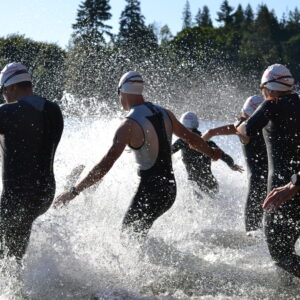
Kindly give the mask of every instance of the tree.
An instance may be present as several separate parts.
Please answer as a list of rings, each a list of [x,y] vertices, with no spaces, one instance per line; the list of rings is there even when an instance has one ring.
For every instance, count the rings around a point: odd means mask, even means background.
[[[232,16],[233,16],[233,24],[238,28],[239,28],[243,25],[245,20],[244,11],[241,5],[239,4],[235,12]]]
[[[120,21],[120,27],[118,36],[118,40],[119,44],[135,47],[141,48],[145,47],[149,48],[153,47],[157,45],[157,39],[154,32],[151,26],[147,27],[144,21],[145,17],[141,14],[140,3],[138,0],[126,0],[127,4],[124,10],[121,14]]]
[[[122,41],[131,40],[135,38],[139,38],[142,32],[144,32],[146,27],[144,21],[144,16],[141,14],[140,3],[138,0],[126,0],[127,4],[124,10],[121,14],[120,20],[119,39],[120,40]]]
[[[112,36],[110,32],[111,26],[105,24],[104,22],[111,18],[109,0],[86,0],[80,4],[77,13],[76,23],[71,26],[75,29],[75,38],[81,38],[86,41],[87,40],[91,42],[99,43],[104,44],[105,42],[104,34],[110,37]]]
[[[0,62],[2,66],[13,61],[21,62],[23,64],[28,68],[32,76],[34,87],[34,91],[38,94],[50,100],[61,98],[63,93],[64,73],[65,68],[64,66],[65,52],[58,45],[33,41],[21,35],[14,34],[9,36],[6,38],[0,38]]]
[[[299,57],[300,49],[300,34],[299,34],[295,36],[294,36],[288,40],[289,41],[283,43],[283,52],[284,62],[290,66],[293,76],[298,79],[300,78],[300,55]]]
[[[269,11],[266,5],[261,5],[258,10],[256,19],[252,27],[249,31],[245,32],[240,49],[240,54],[243,60],[247,61],[258,69],[263,69],[267,65],[272,64],[275,62],[281,62],[281,49],[280,43],[282,34],[281,33],[279,24],[275,15],[273,11]]]
[[[167,44],[173,37],[173,36],[168,26],[169,25],[165,25],[161,28],[160,33],[160,43],[163,45]]]
[[[254,14],[252,8],[250,4],[248,4],[245,10],[244,15],[245,20],[243,21],[245,21],[245,25],[247,25],[248,26],[253,24],[254,20]]]
[[[186,2],[183,12],[183,29],[192,27],[192,15],[190,9],[190,5],[188,0],[186,0]]]
[[[286,28],[288,32],[287,32],[289,37],[293,37],[291,36],[296,35],[300,32],[300,12],[298,8],[296,7],[294,10],[289,12],[289,16],[287,21]]]
[[[195,16],[195,22],[196,26],[201,26],[202,20],[202,16],[201,18],[202,12],[200,8],[199,7],[197,14]]]
[[[210,27],[214,26],[213,25],[212,22],[210,15],[209,9],[206,5],[204,6],[203,7],[201,17],[201,26]]]
[[[222,4],[221,5],[220,10],[221,11],[217,12],[218,17],[217,21],[219,22],[223,22],[225,26],[231,25],[233,22],[233,14],[232,16],[233,7],[229,6],[229,4],[227,0],[224,0]]]
[[[205,5],[202,10],[202,12],[200,8],[198,11],[197,15],[196,15],[195,19],[197,26],[207,27],[211,27],[213,26],[212,21],[210,17],[210,15],[209,8]]]

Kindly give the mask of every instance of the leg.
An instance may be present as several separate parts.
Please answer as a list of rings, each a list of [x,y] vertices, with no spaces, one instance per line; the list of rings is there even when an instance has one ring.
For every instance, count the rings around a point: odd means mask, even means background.
[[[212,198],[215,198],[219,191],[219,185],[216,179],[213,175],[207,176],[206,175],[204,179],[202,174],[202,177],[198,177],[196,181],[197,185],[198,185],[200,190],[207,194]]]
[[[262,227],[263,212],[262,205],[262,200],[266,197],[267,185],[266,178],[262,178],[257,176],[250,176],[249,181],[248,191],[246,203],[245,208],[245,228],[247,232],[250,231],[256,230]]]
[[[126,231],[130,233],[136,234],[142,237],[146,236],[149,230],[152,226],[155,220],[167,211],[173,204],[175,200],[176,194],[176,187],[175,182],[170,184],[169,180],[159,180],[147,180],[146,182],[142,180],[135,196],[130,207],[127,212],[123,221],[122,231]]]
[[[252,180],[250,180],[248,190],[247,198],[245,208],[245,223],[246,231],[249,231],[256,230],[262,227],[262,221],[263,215],[262,202],[266,195],[266,191],[267,187],[265,184],[265,186],[261,188],[257,182],[256,183]]]
[[[300,257],[295,254],[295,244],[300,235],[298,227],[300,226],[295,222],[291,222],[291,219],[286,217],[280,213],[267,213],[265,219],[265,232],[268,246],[270,254],[272,258],[279,267],[292,274],[295,276],[300,278]]]
[[[28,245],[30,237],[32,225],[35,219],[46,211],[47,211],[51,204],[53,197],[53,192],[49,196],[36,190],[36,193],[31,195],[22,193],[10,193],[1,199],[1,235],[2,245],[4,244],[8,249],[8,255],[16,257],[16,259],[20,261],[24,255]]]

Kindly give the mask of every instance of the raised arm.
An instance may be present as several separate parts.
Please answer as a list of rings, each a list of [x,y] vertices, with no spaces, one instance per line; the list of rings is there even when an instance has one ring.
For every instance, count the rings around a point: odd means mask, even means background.
[[[168,111],[168,113],[172,121],[173,127],[173,133],[188,143],[190,147],[191,148],[197,151],[202,152],[209,156],[210,157],[214,160],[215,160],[219,159],[221,155],[221,151],[218,149],[211,148],[200,136],[190,131],[179,122],[172,112]]]
[[[206,141],[207,141],[213,137],[215,136],[224,135],[232,135],[237,133],[237,132],[236,128],[234,124],[229,124],[215,128],[207,130],[202,136],[202,138]]]
[[[54,206],[56,207],[67,203],[73,199],[81,192],[85,189],[91,186],[99,181],[105,176],[122,153],[127,145],[130,144],[131,139],[132,135],[132,120],[125,120],[120,126],[117,130],[113,139],[113,143],[107,152],[100,161],[100,162],[95,165],[92,170],[88,173],[86,177],[81,180],[78,184],[69,191],[64,192],[55,199]]]

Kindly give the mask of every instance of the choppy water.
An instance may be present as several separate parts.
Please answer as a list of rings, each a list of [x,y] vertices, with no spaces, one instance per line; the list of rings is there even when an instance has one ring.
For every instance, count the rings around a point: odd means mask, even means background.
[[[96,190],[80,195],[68,207],[58,210],[51,209],[35,222],[30,243],[21,274],[17,275],[17,268],[13,262],[0,262],[0,300],[15,299],[43,299],[47,300],[76,299],[299,299],[300,285],[292,287],[285,287],[278,281],[273,264],[269,257],[262,233],[256,238],[247,237],[244,232],[243,212],[247,181],[246,175],[231,171],[224,162],[214,162],[213,170],[220,184],[220,195],[215,199],[206,198],[199,200],[194,196],[178,153],[173,158],[178,190],[178,195],[174,206],[155,223],[144,246],[131,248],[121,243],[119,235],[122,220],[138,183],[132,154],[125,151],[113,168]],[[112,139],[112,134],[120,122],[117,118],[101,119],[97,120],[91,119],[83,121],[68,120],[56,157],[55,168],[57,176],[57,191],[61,192],[67,176],[73,167],[82,163],[89,169],[106,151]],[[238,164],[244,164],[239,142],[236,137],[221,137],[214,140],[228,153],[231,154]],[[200,129],[204,130],[211,122],[201,123]]]

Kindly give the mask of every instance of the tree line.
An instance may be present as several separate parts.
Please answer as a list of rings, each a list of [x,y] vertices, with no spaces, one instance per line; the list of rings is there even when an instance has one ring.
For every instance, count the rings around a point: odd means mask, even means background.
[[[263,71],[269,64],[280,63],[287,65],[298,81],[300,77],[300,11],[296,8],[280,18],[264,4],[259,5],[255,12],[249,3],[246,7],[239,5],[234,9],[227,0],[223,1],[217,14],[218,26],[214,26],[207,6],[200,7],[193,18],[188,0],[184,6],[182,20],[182,31],[173,36],[167,24],[160,28],[155,24],[146,24],[141,11],[139,0],[127,0],[120,17],[118,34],[112,34],[111,27],[107,23],[112,17],[109,0],[83,0],[77,9],[77,17],[72,26],[73,33],[66,51],[54,44],[36,42],[19,35],[13,35],[0,39],[0,62],[2,66],[9,61],[20,61],[29,67],[33,74],[37,92],[49,98],[60,100],[64,92],[73,96],[77,104],[73,106],[73,111],[79,113],[83,106],[93,113],[98,103],[106,103],[111,107],[116,106],[116,88],[117,82],[122,73],[132,69],[139,70],[147,79],[147,95],[155,101],[162,102],[167,105],[178,101],[184,107],[199,107],[204,106],[217,117],[218,111],[224,113],[224,105],[227,100],[233,106],[241,106],[233,99],[245,97],[257,92],[258,82]],[[70,108],[69,97],[63,104]]]

